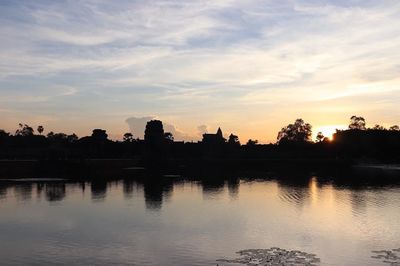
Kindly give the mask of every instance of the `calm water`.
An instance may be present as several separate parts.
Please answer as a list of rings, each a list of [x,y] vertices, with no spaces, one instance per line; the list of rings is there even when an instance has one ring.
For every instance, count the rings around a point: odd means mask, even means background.
[[[370,178],[366,181],[356,180],[349,183],[345,177],[337,179],[309,175],[300,177],[252,179],[245,178],[233,178],[216,181],[173,180],[169,177],[164,177],[162,182],[123,180],[96,183],[84,182],[80,183],[64,181],[0,181],[0,257],[2,265],[25,264],[80,264],[191,265],[217,265],[216,259],[237,258],[235,252],[243,249],[277,247],[315,253],[321,260],[321,265],[386,265],[371,257],[373,250],[400,248],[400,186],[397,178],[386,180]]]

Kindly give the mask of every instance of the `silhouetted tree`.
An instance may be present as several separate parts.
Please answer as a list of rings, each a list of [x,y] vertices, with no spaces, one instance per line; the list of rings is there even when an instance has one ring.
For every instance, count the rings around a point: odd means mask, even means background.
[[[249,139],[246,144],[248,146],[254,146],[258,144],[258,140],[255,140]]]
[[[353,115],[350,119],[349,129],[365,130],[366,128],[366,123],[364,118],[360,116],[355,116]]]
[[[325,137],[322,132],[318,132],[317,136],[316,137],[317,142],[322,142],[323,141]]]
[[[1,129],[0,130],[0,144],[2,144],[7,142],[10,135],[9,133]]]
[[[67,136],[67,139],[68,143],[74,143],[78,141],[78,136],[74,133],[72,134]]]
[[[166,142],[173,142],[174,140],[173,134],[170,132],[165,132],[164,134],[164,138],[168,141]]]
[[[148,122],[147,123],[144,138],[146,143],[148,144],[155,145],[159,145],[163,143],[165,138],[164,137],[164,131],[162,122],[159,120],[152,120]]]
[[[389,130],[395,131],[399,131],[400,129],[398,125],[394,125],[390,127]]]
[[[238,136],[234,135],[235,134],[230,134],[229,138],[228,139],[228,144],[234,146],[240,146],[240,142]]]
[[[63,142],[67,139],[67,135],[64,133],[56,133],[50,132],[47,136],[50,141],[61,142]]]
[[[0,129],[0,138],[4,137],[8,137],[10,134],[4,130]]]
[[[296,119],[295,123],[282,128],[278,135],[277,139],[279,143],[286,141],[303,142],[310,141],[311,139],[312,131],[312,127],[309,123],[305,123],[303,119]]]
[[[124,134],[123,137],[123,141],[126,142],[132,142],[133,140],[133,134],[129,132],[128,132]]]
[[[92,138],[99,141],[103,141],[107,140],[108,136],[106,133],[106,130],[98,129],[94,129],[92,132]]]
[[[37,129],[38,132],[41,136],[44,130],[44,127],[40,125],[39,125]]]
[[[15,135],[20,136],[24,136],[24,137],[28,136],[32,136],[34,133],[34,132],[33,128],[29,126],[26,124],[24,124],[20,123],[19,125],[19,129],[17,129]]]
[[[371,129],[374,130],[384,130],[386,129],[382,126],[377,124]]]

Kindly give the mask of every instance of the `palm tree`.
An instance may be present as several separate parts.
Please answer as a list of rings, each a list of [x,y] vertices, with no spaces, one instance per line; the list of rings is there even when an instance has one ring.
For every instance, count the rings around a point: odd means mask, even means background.
[[[37,129],[37,131],[38,131],[41,136],[44,130],[44,127],[40,125],[39,125]]]

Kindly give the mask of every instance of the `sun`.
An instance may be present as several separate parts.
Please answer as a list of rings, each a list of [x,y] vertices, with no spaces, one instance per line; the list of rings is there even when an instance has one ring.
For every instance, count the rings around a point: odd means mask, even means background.
[[[322,134],[330,140],[334,139],[333,138],[333,134],[337,132],[336,131],[337,129],[342,130],[347,128],[347,126],[345,125],[321,125],[323,126],[314,127],[312,136],[313,140],[315,140],[318,133],[318,132],[322,132]]]

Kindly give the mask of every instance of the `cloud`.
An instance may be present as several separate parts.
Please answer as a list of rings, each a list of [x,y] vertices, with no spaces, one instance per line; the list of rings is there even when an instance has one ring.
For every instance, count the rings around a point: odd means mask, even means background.
[[[201,136],[206,133],[208,133],[208,127],[205,125],[201,125],[197,127],[199,137],[200,136]]]
[[[124,121],[129,125],[130,131],[135,137],[143,139],[144,135],[144,132],[147,122],[155,119],[155,117],[149,116],[145,117],[130,117]]]

